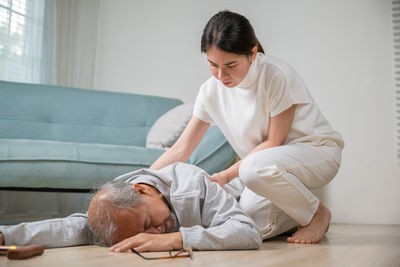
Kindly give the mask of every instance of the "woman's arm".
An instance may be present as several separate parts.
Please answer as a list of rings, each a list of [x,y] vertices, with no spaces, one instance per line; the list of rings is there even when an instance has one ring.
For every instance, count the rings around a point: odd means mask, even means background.
[[[247,156],[255,152],[273,147],[279,146],[283,145],[290,131],[294,116],[295,115],[296,105],[292,105],[289,109],[286,110],[274,117],[270,118],[268,131],[266,140],[261,143],[251,150]],[[227,169],[219,173],[213,174],[210,178],[210,180],[216,182],[223,187],[226,183],[230,182],[233,178],[237,177],[239,173],[239,168],[243,158]]]
[[[192,116],[188,124],[185,129],[181,135],[172,147],[161,155],[150,167],[150,169],[158,170],[166,166],[175,162],[186,162],[189,158],[192,153],[198,145],[206,132],[210,124]]]

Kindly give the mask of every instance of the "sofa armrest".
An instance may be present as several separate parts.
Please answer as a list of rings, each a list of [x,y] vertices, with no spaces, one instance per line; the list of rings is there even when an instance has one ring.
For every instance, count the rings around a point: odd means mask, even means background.
[[[210,126],[203,138],[187,162],[194,165],[198,166],[204,170],[211,175],[214,173],[219,172],[227,168],[234,162],[236,155],[234,151],[218,127],[214,126]]]

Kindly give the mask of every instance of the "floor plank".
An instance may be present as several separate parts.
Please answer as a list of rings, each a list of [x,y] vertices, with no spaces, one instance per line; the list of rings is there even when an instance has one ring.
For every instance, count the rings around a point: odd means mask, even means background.
[[[332,224],[329,231],[320,243],[311,245],[289,244],[285,242],[285,237],[280,237],[264,242],[261,250],[221,251],[195,251],[193,261],[187,258],[162,260],[146,261],[133,254],[127,253],[109,253],[106,248],[95,246],[88,246],[52,249],[46,249],[44,255],[25,260],[9,260],[3,256],[0,260],[0,266],[30,266],[34,267],[51,266],[61,267],[66,266],[83,266],[87,267],[94,266],[98,267],[105,266],[202,266],[297,266],[381,266],[400,266],[400,225],[360,225]],[[146,256],[158,256],[167,255],[167,253],[146,253]]]

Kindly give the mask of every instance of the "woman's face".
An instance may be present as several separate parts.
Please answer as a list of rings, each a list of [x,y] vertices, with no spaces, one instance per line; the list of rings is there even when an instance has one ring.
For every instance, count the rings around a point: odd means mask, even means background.
[[[251,56],[244,55],[231,53],[224,51],[220,49],[215,46],[211,46],[206,53],[210,71],[212,75],[223,83],[227,88],[232,88],[238,85],[245,77],[250,67],[251,62],[253,62],[256,56],[257,52],[257,47],[254,47]]]

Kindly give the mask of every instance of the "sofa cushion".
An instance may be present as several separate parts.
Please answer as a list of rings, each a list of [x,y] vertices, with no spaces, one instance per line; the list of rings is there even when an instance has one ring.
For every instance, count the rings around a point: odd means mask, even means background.
[[[147,135],[146,142],[146,147],[150,148],[161,149],[167,149],[173,145],[179,137],[184,130],[190,119],[192,115],[193,108],[193,104],[183,104],[173,108],[158,118],[149,131]]]
[[[89,189],[94,188],[124,173],[138,169],[147,167],[162,154],[162,150],[149,149],[144,147],[111,145],[83,143],[77,143],[37,140],[4,139],[0,139],[0,187],[29,187],[38,188]]]
[[[93,189],[122,174],[143,168],[148,168],[165,150],[152,149],[144,147],[65,142],[40,140],[8,139],[0,139],[0,188],[39,188],[62,189]],[[198,166],[210,174],[221,171],[230,166],[235,157],[235,153],[219,129],[215,126],[210,126],[202,140],[187,162]]]
[[[68,142],[95,143],[134,146],[145,146],[147,133],[156,120],[163,114],[175,106],[182,104],[180,100],[171,98],[136,94],[81,89],[68,87],[0,81],[0,138],[9,139],[28,139],[61,141]]]
[[[236,154],[222,133],[217,126],[210,126],[203,138],[197,147],[192,154],[187,162],[194,165],[198,166],[209,173],[211,175],[217,172],[219,172],[229,167],[235,160]]]

